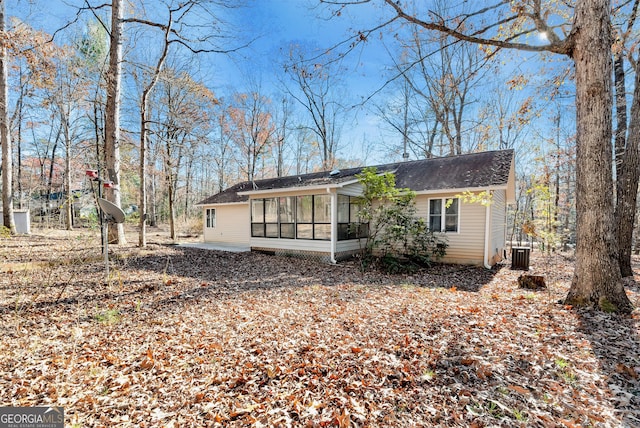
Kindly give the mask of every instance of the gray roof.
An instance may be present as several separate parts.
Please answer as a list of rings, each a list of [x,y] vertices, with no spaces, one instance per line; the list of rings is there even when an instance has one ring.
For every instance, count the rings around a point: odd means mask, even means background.
[[[375,166],[379,172],[394,172],[396,179],[396,187],[408,188],[414,191],[428,191],[452,189],[481,188],[507,185],[509,177],[514,151],[510,150],[492,151],[387,164]],[[361,172],[365,167],[343,169],[338,172],[325,171],[313,173],[243,182],[235,185],[198,203],[200,205],[244,202],[248,200],[248,195],[238,195],[238,193],[259,190],[271,190],[326,185],[335,185],[356,180],[355,175]]]

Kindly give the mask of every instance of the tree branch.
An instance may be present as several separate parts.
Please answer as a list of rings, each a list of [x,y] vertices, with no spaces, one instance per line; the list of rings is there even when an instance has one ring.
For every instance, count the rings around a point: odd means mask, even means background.
[[[524,43],[519,43],[496,39],[479,37],[475,35],[468,35],[447,26],[443,23],[431,22],[427,22],[405,12],[402,6],[393,0],[384,0],[386,4],[393,8],[397,15],[399,17],[406,21],[419,26],[425,29],[438,31],[451,36],[460,40],[483,45],[494,46],[500,48],[514,49],[532,52],[550,52],[568,55],[570,56],[572,51],[572,44],[571,37],[562,40],[552,41],[551,39],[549,44],[541,45],[532,45]]]

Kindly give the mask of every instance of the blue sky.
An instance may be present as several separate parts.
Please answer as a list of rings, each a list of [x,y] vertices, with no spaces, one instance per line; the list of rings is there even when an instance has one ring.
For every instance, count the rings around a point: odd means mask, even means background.
[[[227,28],[239,44],[252,40],[248,47],[231,55],[212,54],[202,55],[197,61],[202,72],[201,78],[217,92],[250,90],[250,81],[258,82],[263,90],[269,95],[279,92],[278,77],[282,72],[280,52],[293,42],[314,45],[323,50],[343,41],[358,29],[364,28],[380,18],[380,10],[364,7],[347,10],[339,17],[327,19],[327,10],[318,6],[318,0],[246,0],[246,6],[225,11],[224,18],[229,24]],[[384,70],[388,63],[387,53],[379,39],[362,45],[344,60],[345,72],[342,76],[344,88],[341,101],[348,105],[357,105],[360,100],[368,97],[384,84]],[[83,4],[83,0],[14,0],[7,3],[7,16],[18,16],[34,27],[53,32],[75,17],[76,7]],[[342,154],[345,158],[363,157],[356,148],[363,139],[380,140],[381,127],[377,118],[362,107],[353,110],[342,132],[343,145],[350,145],[353,150]],[[145,0],[148,12],[152,13],[156,0]],[[93,5],[103,4],[96,0],[88,0]]]
[[[282,73],[282,59],[280,50],[295,42],[313,45],[323,50],[342,42],[359,30],[374,27],[390,9],[369,5],[346,8],[341,16],[327,19],[328,12],[325,6],[319,6],[318,0],[246,0],[246,6],[225,11],[224,18],[227,22],[232,48],[252,39],[250,46],[232,55],[214,54],[202,55],[193,62],[193,70],[200,70],[200,78],[217,93],[251,90],[251,82],[258,83],[265,94],[274,97],[280,92],[278,78]],[[376,93],[388,79],[391,62],[388,50],[392,52],[399,50],[392,35],[383,32],[381,37],[376,36],[349,54],[344,61],[343,86],[340,100],[344,105],[356,106],[345,119],[341,137],[343,149],[339,156],[349,159],[361,158],[368,163],[382,163],[394,160],[389,157],[388,145],[400,145],[401,137],[396,133],[392,133],[373,112],[373,104],[358,108],[359,101]],[[18,15],[33,26],[51,32],[62,26],[76,15],[76,5],[82,5],[85,0],[14,0],[7,3],[7,16]],[[495,79],[520,66],[526,71],[545,63],[529,55],[527,61],[522,53],[510,52],[504,59],[499,73],[493,75]],[[133,0],[135,4],[145,1],[149,15],[155,10],[161,10],[159,0]],[[361,143],[365,141],[381,144],[365,158]],[[380,102],[394,94],[387,89],[385,93],[371,101]],[[100,0],[89,0],[92,5],[102,4]],[[153,47],[148,47],[149,57],[153,58]],[[488,94],[478,94],[482,98]]]

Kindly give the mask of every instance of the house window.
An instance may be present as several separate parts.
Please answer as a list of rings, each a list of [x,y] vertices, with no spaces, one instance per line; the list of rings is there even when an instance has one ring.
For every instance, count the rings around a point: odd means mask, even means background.
[[[429,199],[429,227],[431,231],[448,232],[458,232],[459,214],[459,198],[443,198],[439,199]]]
[[[209,228],[215,228],[216,226],[216,209],[210,208],[206,210],[206,227]]]
[[[361,224],[359,216],[360,207],[358,204],[358,198],[342,195],[338,195],[338,240],[342,240],[355,239],[367,236],[368,229],[367,224]]]

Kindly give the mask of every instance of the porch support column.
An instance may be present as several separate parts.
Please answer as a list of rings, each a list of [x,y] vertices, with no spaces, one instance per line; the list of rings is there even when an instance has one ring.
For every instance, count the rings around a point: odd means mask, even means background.
[[[333,190],[328,187],[326,191],[330,193],[331,207],[331,232],[330,255],[330,261],[333,265],[337,263],[335,257],[337,245],[337,221],[338,213],[337,194],[337,190],[331,191]]]

